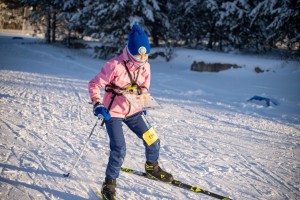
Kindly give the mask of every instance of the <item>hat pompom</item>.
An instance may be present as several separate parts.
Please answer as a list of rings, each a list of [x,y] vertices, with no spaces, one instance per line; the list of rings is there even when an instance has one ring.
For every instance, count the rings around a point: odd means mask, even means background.
[[[128,36],[128,42],[127,46],[130,53],[133,55],[149,54],[150,52],[150,46],[148,38],[146,34],[139,25],[133,25],[132,27],[132,31]],[[146,51],[143,50],[146,49]]]

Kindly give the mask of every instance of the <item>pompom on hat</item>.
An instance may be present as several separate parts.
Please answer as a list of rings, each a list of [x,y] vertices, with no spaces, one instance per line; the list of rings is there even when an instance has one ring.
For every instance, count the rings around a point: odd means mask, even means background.
[[[148,38],[146,34],[139,25],[133,25],[132,27],[132,31],[129,35],[128,33],[128,42],[127,47],[129,51],[132,55],[138,55],[149,54],[150,52],[150,46]]]

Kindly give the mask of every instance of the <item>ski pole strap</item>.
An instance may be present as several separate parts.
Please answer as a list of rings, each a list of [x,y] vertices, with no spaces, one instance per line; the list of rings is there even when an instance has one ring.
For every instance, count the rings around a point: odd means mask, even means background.
[[[111,83],[105,86],[105,90],[106,92],[110,92],[117,96],[119,96],[123,95],[122,92],[116,92],[118,91],[122,91],[123,89],[113,83]]]
[[[128,68],[126,63],[128,62],[124,61],[124,66],[128,74],[130,80],[133,85],[134,82],[135,84],[137,80],[140,72],[140,68],[138,69],[137,76],[136,75],[135,79],[133,79],[131,74]]]

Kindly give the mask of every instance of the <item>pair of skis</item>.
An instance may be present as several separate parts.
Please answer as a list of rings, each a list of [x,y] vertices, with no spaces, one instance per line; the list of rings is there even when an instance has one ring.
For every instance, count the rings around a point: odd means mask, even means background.
[[[188,184],[175,180],[171,181],[173,182],[162,182],[164,183],[170,184],[177,187],[197,193],[201,193],[217,199],[226,200],[231,200],[230,198],[205,190],[198,187],[192,186]],[[143,172],[132,169],[122,167],[121,170],[122,171],[127,173],[136,175],[141,177],[146,178],[153,180],[155,179],[148,178],[145,172]],[[97,191],[95,191],[95,194],[101,199],[102,197],[101,192]],[[161,182],[163,181],[159,181]]]
[[[230,198],[214,193],[211,192],[200,188],[198,187],[192,186],[188,184],[180,182],[181,181],[174,180],[171,182],[169,182],[167,183],[177,187],[191,191],[197,193],[201,193],[217,199],[226,200],[231,200]],[[121,170],[122,171],[131,174],[137,175],[141,177],[148,178],[145,172],[143,172],[132,169],[122,167]],[[151,179],[150,177],[149,179]]]

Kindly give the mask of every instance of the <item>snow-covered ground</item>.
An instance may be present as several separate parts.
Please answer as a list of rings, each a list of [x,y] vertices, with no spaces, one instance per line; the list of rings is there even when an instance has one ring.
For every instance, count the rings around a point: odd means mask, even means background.
[[[300,199],[300,63],[282,60],[269,56],[237,55],[182,49],[176,49],[171,62],[166,62],[161,58],[150,60],[152,71],[151,92],[163,108],[149,111],[148,118],[160,136],[162,146],[160,161],[162,167],[173,174],[176,179],[234,199]],[[40,40],[26,37],[22,39],[14,39],[9,35],[0,37],[0,152],[1,156],[0,171],[0,199],[97,199],[90,188],[101,188],[109,152],[108,138],[103,128],[99,126],[88,144],[78,165],[68,179],[61,175],[70,169],[97,119],[93,116],[87,90],[88,81],[99,71],[105,60],[93,59],[88,51],[67,49],[60,46],[44,45]],[[117,194],[119,199],[129,199],[133,200],[148,199],[212,199],[202,194],[197,194],[161,183],[145,179],[129,174],[121,173],[118,182]],[[143,171],[145,159],[142,142],[124,126],[127,145],[127,155],[123,166]],[[199,61],[229,63],[237,64],[243,67],[216,73],[202,73],[189,71],[190,66],[194,60]],[[271,98],[280,105],[267,107],[246,101],[255,95]],[[258,74],[253,71],[256,66],[270,71]]]

